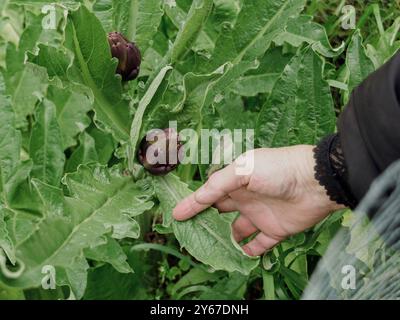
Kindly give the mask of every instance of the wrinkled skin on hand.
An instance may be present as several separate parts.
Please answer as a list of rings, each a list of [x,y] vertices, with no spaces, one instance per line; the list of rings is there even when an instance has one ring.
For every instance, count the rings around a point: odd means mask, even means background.
[[[239,242],[253,235],[256,237],[242,247],[248,255],[257,256],[272,248],[287,237],[303,231],[313,226],[328,216],[330,212],[343,208],[329,199],[324,188],[320,186],[314,175],[314,169],[313,146],[296,146],[287,148],[269,149],[257,149],[243,155],[232,164],[213,174],[207,182],[201,188],[178,204],[173,213],[174,218],[178,220],[186,220],[201,212],[208,207],[213,205],[221,212],[239,211],[240,215],[232,225],[234,238]],[[252,160],[252,170],[246,174],[238,174],[239,163],[243,164]]]
[[[108,40],[111,49],[112,57],[117,58],[119,62],[116,72],[122,76],[123,81],[127,81],[134,80],[139,75],[141,60],[141,56],[140,52],[135,43],[131,42],[124,37],[121,33],[117,32],[112,32],[108,34]]]

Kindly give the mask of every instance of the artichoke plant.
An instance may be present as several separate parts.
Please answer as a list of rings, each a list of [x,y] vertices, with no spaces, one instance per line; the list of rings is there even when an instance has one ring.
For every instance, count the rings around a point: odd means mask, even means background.
[[[135,43],[130,41],[119,32],[112,32],[108,34],[108,41],[110,45],[111,49],[112,57],[118,58],[119,62],[116,72],[122,76],[123,81],[127,81],[134,80],[138,76],[140,68],[141,60],[141,55],[139,50]]]

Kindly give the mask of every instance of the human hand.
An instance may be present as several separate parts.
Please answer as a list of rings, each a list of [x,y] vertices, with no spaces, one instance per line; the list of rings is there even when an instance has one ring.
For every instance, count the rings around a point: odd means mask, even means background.
[[[328,216],[330,212],[343,208],[344,207],[330,200],[325,190],[314,177],[314,171],[315,161],[313,157],[313,147],[303,145],[291,147],[272,149],[257,149],[246,153],[233,163],[221,170],[214,173],[204,185],[191,195],[180,202],[173,211],[174,218],[178,220],[187,220],[209,207],[213,205],[221,212],[239,211],[240,215],[232,225],[233,234],[236,241],[239,242],[256,233],[255,238],[243,246],[243,251],[252,256],[260,255],[288,237],[311,227]],[[240,165],[245,161],[253,161],[253,170],[248,175],[238,175]]]

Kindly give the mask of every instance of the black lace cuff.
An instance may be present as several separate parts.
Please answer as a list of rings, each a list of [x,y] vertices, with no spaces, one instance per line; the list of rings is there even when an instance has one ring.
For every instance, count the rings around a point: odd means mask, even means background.
[[[314,148],[314,157],[316,161],[315,172],[315,177],[318,181],[320,185],[324,187],[330,199],[338,204],[342,204],[353,209],[357,205],[356,201],[347,184],[348,174],[343,152],[341,146],[339,136],[337,133],[326,137]]]

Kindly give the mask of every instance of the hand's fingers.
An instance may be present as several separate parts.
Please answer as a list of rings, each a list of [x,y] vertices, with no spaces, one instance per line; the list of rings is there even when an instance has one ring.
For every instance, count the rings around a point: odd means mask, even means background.
[[[259,233],[254,239],[242,247],[243,249],[248,255],[253,256],[258,256],[262,254],[266,251],[270,249],[280,242],[280,241],[284,239],[278,240],[270,237],[262,233]]]
[[[239,242],[253,234],[259,230],[254,226],[250,220],[242,215],[240,215],[234,222],[232,225],[232,230],[234,238],[236,242]]]
[[[231,199],[233,198],[227,197],[226,198],[218,201],[213,205],[221,212],[229,212],[238,211],[237,206],[234,200]]]
[[[232,164],[213,174],[205,184],[194,193],[179,203],[175,208],[173,212],[174,218],[178,220],[186,220],[209,207],[219,200],[235,190],[238,189],[248,182],[247,181],[246,176],[237,175],[235,171],[235,166]]]

